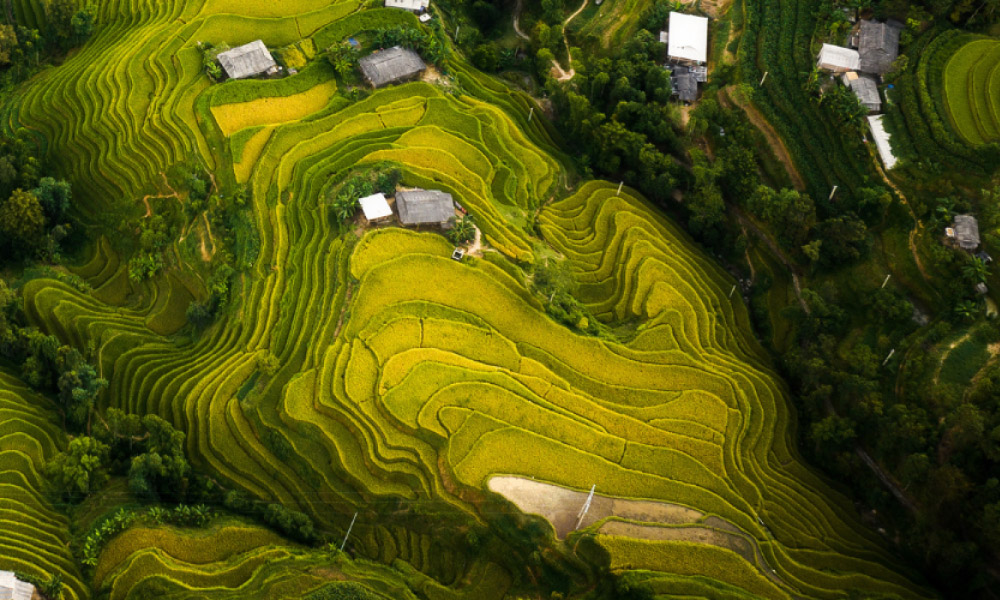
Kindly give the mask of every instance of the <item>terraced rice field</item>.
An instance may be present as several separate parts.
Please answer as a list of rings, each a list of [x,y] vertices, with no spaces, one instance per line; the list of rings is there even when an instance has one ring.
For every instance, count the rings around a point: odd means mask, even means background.
[[[973,144],[982,144],[1000,140],[1000,40],[980,38],[970,41],[958,49],[947,62],[944,73],[945,100],[952,123],[965,140]]]
[[[0,570],[20,571],[46,579],[54,574],[60,574],[65,582],[64,597],[68,600],[88,598],[87,589],[68,549],[69,525],[66,517],[51,506],[45,494],[43,468],[44,463],[65,448],[66,440],[48,400],[30,391],[12,375],[0,369]]]
[[[634,514],[630,524],[600,530],[614,570],[655,570],[660,588],[727,590],[742,596],[839,598],[847,588],[914,598],[925,595],[852,512],[854,507],[802,464],[793,447],[787,393],[751,334],[745,306],[728,296],[733,281],[637,194],[602,181],[573,183],[555,134],[544,119],[528,120],[533,101],[480,74],[456,58],[447,65],[459,89],[419,82],[383,89],[354,102],[319,85],[308,71],[279,82],[211,85],[200,71],[198,40],[239,44],[261,36],[273,47],[309,36],[328,40],[380,24],[413,21],[405,11],[359,11],[355,0],[156,2],[110,0],[100,5],[101,30],[60,68],[47,70],[27,86],[10,118],[45,135],[50,158],[79,190],[87,215],[98,215],[108,198],[156,193],[166,168],[195,153],[224,181],[246,181],[253,193],[253,220],[262,240],[259,257],[236,289],[235,308],[195,339],[170,337],[183,323],[183,280],[172,272],[147,285],[144,303],[128,303],[135,287],[124,276],[124,261],[101,242],[88,263],[76,269],[96,290],[88,295],[53,280],[35,279],[24,287],[25,310],[35,325],[82,349],[93,343],[101,371],[110,384],[101,404],[162,416],[184,430],[192,461],[226,484],[311,515],[321,529],[340,536],[355,511],[362,512],[352,537],[357,553],[397,569],[374,579],[397,582],[425,598],[502,598],[516,575],[436,535],[434,517],[397,522],[377,519],[374,506],[416,502],[446,516],[485,523],[480,504],[492,476],[521,476],[584,492],[594,483],[603,497],[674,504],[730,532],[701,535],[708,542],[635,540],[623,533],[648,524]],[[245,590],[285,585],[275,595],[307,592],[318,586],[314,558],[265,537],[249,545],[235,526],[210,530],[211,542],[180,544],[191,532],[134,530],[117,538],[102,557],[94,588],[120,599],[138,585],[169,584],[172,597],[239,597]],[[407,185],[444,189],[474,215],[492,254],[456,263],[443,236],[393,229],[343,236],[321,204],[329,188],[358,166],[384,161],[398,164]],[[520,274],[543,242],[566,258],[581,283],[578,297],[598,319],[638,322],[638,334],[626,343],[584,336],[551,320]],[[246,86],[297,109],[261,120],[226,115],[227,97],[247,96]],[[754,551],[752,560],[719,542],[732,533]],[[283,437],[292,458],[279,458],[262,439]],[[281,366],[271,375],[259,373],[259,359],[270,352]],[[257,382],[252,400],[237,396],[251,378]],[[390,597],[410,597],[391,587],[374,589]]]

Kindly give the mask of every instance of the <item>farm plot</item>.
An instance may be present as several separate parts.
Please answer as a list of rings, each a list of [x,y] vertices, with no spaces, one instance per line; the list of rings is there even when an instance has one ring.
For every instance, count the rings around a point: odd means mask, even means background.
[[[412,83],[376,91],[355,100],[336,95],[308,72],[277,82],[209,84],[202,72],[196,41],[242,43],[259,34],[276,46],[323,33],[334,38],[413,17],[377,10],[351,14],[357,3],[302,0],[278,13],[274,3],[215,0],[204,3],[102,3],[98,35],[61,67],[43,72],[19,97],[18,119],[45,135],[53,162],[78,186],[84,213],[98,214],[109,197],[140,198],[168,167],[190,155],[200,156],[218,176],[247,182],[260,243],[259,259],[242,277],[233,308],[197,336],[173,336],[179,311],[168,287],[146,306],[123,306],[123,261],[102,247],[79,271],[96,286],[91,295],[51,280],[32,280],[23,290],[30,322],[81,349],[92,344],[109,387],[100,402],[140,414],[158,414],[184,430],[192,461],[228,486],[309,514],[324,533],[342,534],[355,510],[417,500],[448,517],[484,522],[476,502],[496,474],[529,477],[583,492],[596,481],[607,498],[667,503],[730,523],[753,538],[781,581],[777,583],[736,554],[675,545],[677,557],[640,566],[680,577],[703,577],[757,592],[834,598],[848,587],[912,598],[921,595],[871,533],[851,517],[853,507],[800,463],[788,432],[791,422],[786,393],[751,334],[744,305],[727,296],[733,282],[674,226],[628,189],[620,197],[607,182],[585,182],[561,199],[569,181],[552,125],[531,115],[532,101],[454,59],[455,89]],[[146,586],[188,596],[238,597],[252,586],[303,594],[322,584],[309,570],[311,560],[280,544],[235,545],[227,556],[193,556],[180,551],[173,530],[143,547],[144,532],[124,536],[103,558],[98,585],[114,599]],[[327,207],[330,190],[357,169],[382,162],[399,167],[404,184],[446,190],[475,217],[495,260],[452,261],[452,246],[439,235],[388,229],[362,235],[344,234]],[[434,536],[434,516],[418,515],[399,525],[366,518],[355,528],[357,553],[401,567],[407,586],[423,597],[500,599],[511,585],[511,575],[487,556],[474,561],[463,546]],[[639,322],[639,334],[627,344],[582,335],[551,320],[513,261],[528,265],[543,242],[564,255],[581,283],[579,298],[598,319]],[[611,545],[615,568],[628,569],[633,549]],[[282,115],[232,108],[266,98]],[[218,548],[228,547],[232,532],[217,530]],[[260,368],[267,356],[277,358],[277,369]],[[307,573],[287,582],[281,572]]]
[[[978,38],[968,42],[957,50],[947,62],[944,71],[944,85],[946,105],[952,122],[962,137],[969,143],[981,144],[1000,140],[1000,40]]]

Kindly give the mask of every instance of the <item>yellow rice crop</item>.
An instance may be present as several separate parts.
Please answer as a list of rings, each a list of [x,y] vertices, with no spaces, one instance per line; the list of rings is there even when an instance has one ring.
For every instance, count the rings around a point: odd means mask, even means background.
[[[314,113],[324,108],[336,92],[336,84],[332,80],[318,85],[304,92],[289,96],[260,98],[247,102],[229,104],[213,107],[212,113],[224,134],[228,136],[247,127],[280,124],[295,121]]]

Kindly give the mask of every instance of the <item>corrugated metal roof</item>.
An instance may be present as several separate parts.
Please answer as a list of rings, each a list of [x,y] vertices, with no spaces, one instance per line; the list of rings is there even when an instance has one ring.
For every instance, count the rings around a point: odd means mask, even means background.
[[[708,39],[708,18],[676,12],[671,12],[669,16],[668,57],[705,63],[707,59]]]
[[[428,0],[384,0],[384,6],[390,8],[399,8],[411,11],[412,12],[423,12],[429,7],[430,1]]]
[[[899,48],[900,28],[894,24],[867,20],[863,20],[860,25],[859,38],[860,70],[867,73],[882,75],[889,71],[893,62],[897,58]]]
[[[412,190],[414,191],[397,192],[396,197],[396,206],[401,223],[409,225],[430,224],[442,224],[446,223],[455,216],[455,205],[451,194],[436,190]]]
[[[860,56],[858,51],[843,47],[829,44],[823,44],[818,59],[817,66],[821,69],[839,72],[854,71],[858,70],[860,63]]]
[[[892,151],[890,143],[890,137],[883,124],[884,115],[878,115],[876,116],[869,116],[868,120],[877,149],[886,169],[891,169],[896,165],[897,160]]]
[[[0,600],[31,600],[35,590],[33,585],[22,581],[16,578],[13,572],[9,571],[0,571]]]
[[[411,50],[397,46],[392,48],[373,53],[360,59],[359,66],[366,79],[375,87],[381,87],[387,84],[410,78],[425,70],[426,66],[417,53]]]
[[[698,86],[697,77],[688,69],[682,66],[674,66],[672,69],[671,83],[673,92],[681,100],[685,102],[693,102],[697,100]]]
[[[230,79],[240,79],[250,77],[264,73],[277,65],[267,48],[260,39],[221,53],[216,57]]]
[[[959,246],[963,249],[970,251],[974,250],[979,246],[980,242],[978,223],[975,217],[971,215],[957,215],[954,220],[955,237]]]
[[[390,216],[392,215],[392,210],[383,193],[377,193],[372,195],[360,198],[359,202],[363,211],[365,218],[371,221]]]
[[[855,73],[851,72],[844,75],[844,82],[854,93],[858,98],[862,105],[866,107],[870,112],[879,112],[881,109],[881,99],[876,82],[872,77],[863,75],[859,76]]]

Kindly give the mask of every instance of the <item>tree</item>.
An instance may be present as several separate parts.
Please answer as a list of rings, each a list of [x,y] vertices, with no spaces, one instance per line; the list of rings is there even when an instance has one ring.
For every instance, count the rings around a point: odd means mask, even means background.
[[[8,25],[0,24],[0,68],[11,64],[13,56],[15,56],[18,43],[15,27]]]
[[[31,192],[36,196],[44,211],[48,222],[53,225],[62,222],[69,208],[72,195],[70,184],[64,180],[57,180],[51,177],[42,177],[37,188]]]
[[[828,266],[842,265],[851,263],[857,260],[868,250],[869,244],[867,229],[862,221],[852,214],[850,213],[828,219],[817,226],[818,237],[823,241],[823,262]]]
[[[330,48],[327,52],[327,59],[340,77],[345,78],[353,72],[357,65],[359,56],[359,51],[349,43],[343,42]]]
[[[476,47],[472,55],[472,62],[476,67],[485,72],[492,73],[498,70],[500,58],[498,48],[496,44],[492,42],[487,42]]]
[[[108,382],[98,376],[96,369],[86,361],[77,350],[64,346],[59,351],[60,374],[58,380],[59,398],[69,427],[80,430],[86,425],[99,393],[107,386]]]
[[[570,294],[575,290],[577,283],[568,263],[549,258],[535,265],[532,282],[532,287],[542,294],[548,297],[550,303],[557,294]]]
[[[74,37],[73,19],[78,10],[77,7],[77,0],[48,0],[46,7],[46,11],[49,25],[52,35],[63,49],[67,49],[70,45]]]
[[[55,493],[64,501],[79,502],[92,492],[100,488],[107,482],[109,477],[106,465],[108,458],[108,446],[91,437],[77,437],[72,439],[67,450],[58,454],[45,465],[45,472]]]
[[[449,240],[456,244],[460,244],[468,242],[474,239],[476,230],[473,217],[470,215],[453,219],[453,226],[447,233]]]
[[[975,256],[970,262],[963,266],[962,271],[964,277],[974,283],[985,283],[989,273],[986,262]]]
[[[795,190],[786,188],[778,192],[769,187],[760,185],[748,203],[750,210],[769,224],[783,245],[790,248],[798,247],[805,243],[816,221],[815,205],[810,197]]]
[[[95,11],[92,5],[87,5],[76,12],[73,16],[70,23],[74,43],[81,43],[90,37],[94,29]]]
[[[37,197],[32,193],[17,189],[0,207],[0,233],[3,233],[15,250],[24,253],[39,246],[40,238],[44,235],[46,222],[44,212]]]

